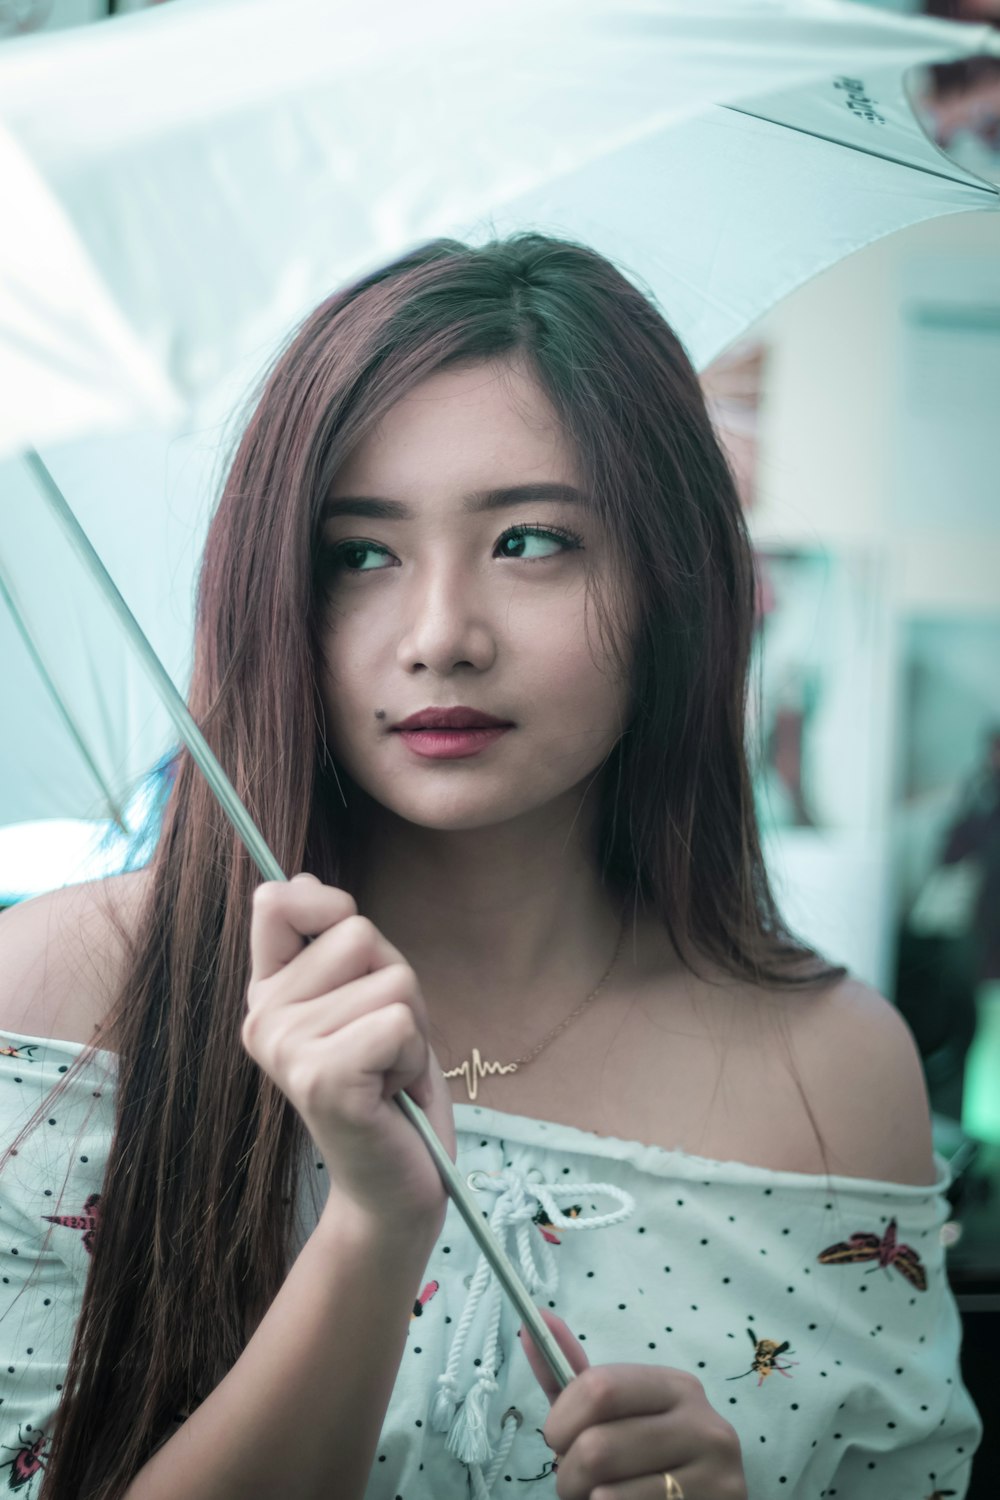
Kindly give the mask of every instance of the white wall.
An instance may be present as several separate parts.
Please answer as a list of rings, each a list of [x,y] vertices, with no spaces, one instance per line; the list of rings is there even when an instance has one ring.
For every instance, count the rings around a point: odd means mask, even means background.
[[[908,871],[900,869],[899,836],[891,824],[900,756],[899,628],[908,617],[1000,618],[1000,212],[939,219],[891,236],[798,289],[751,329],[771,343],[768,386],[761,414],[757,504],[751,520],[755,540],[862,552],[880,559],[886,587],[880,609],[886,628],[873,636],[870,669],[882,693],[880,720],[867,771],[869,795],[854,795],[850,754],[844,756],[843,799],[854,797],[856,816],[836,833],[791,830],[771,840],[787,913],[809,937],[883,991],[889,984],[892,926]],[[853,727],[847,712],[840,730],[849,746]],[[921,318],[928,307],[942,316]]]

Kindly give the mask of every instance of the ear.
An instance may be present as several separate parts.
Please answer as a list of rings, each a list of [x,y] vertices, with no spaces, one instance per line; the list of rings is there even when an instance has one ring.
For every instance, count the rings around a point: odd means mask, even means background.
[[[582,1346],[564,1321],[547,1310],[538,1309],[539,1313],[550,1330],[557,1343],[567,1357],[575,1375],[589,1367],[589,1359]],[[522,1323],[519,1335],[526,1356],[535,1376],[552,1405],[563,1391],[531,1337],[526,1325]]]

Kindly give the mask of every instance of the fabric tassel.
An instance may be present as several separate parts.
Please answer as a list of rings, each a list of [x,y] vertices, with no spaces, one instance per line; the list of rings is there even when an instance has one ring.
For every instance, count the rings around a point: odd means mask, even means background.
[[[460,1399],[454,1377],[446,1372],[438,1377],[438,1389],[434,1397],[430,1421],[433,1430],[446,1434],[450,1429],[458,1408]]]
[[[496,1382],[488,1376],[479,1379],[466,1398],[456,1415],[446,1442],[447,1448],[466,1464],[485,1463],[493,1457],[493,1450],[488,1438],[486,1411],[490,1396],[498,1388]]]

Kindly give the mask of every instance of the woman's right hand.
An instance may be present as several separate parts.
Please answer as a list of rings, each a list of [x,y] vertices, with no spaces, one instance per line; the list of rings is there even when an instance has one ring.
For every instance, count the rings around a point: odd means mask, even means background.
[[[350,894],[304,873],[287,882],[263,882],[254,892],[251,931],[251,970],[242,1040],[247,1051],[290,1100],[307,1127],[330,1175],[330,1212],[345,1203],[382,1232],[397,1236],[440,1231],[447,1207],[447,1193],[428,1147],[392,1096],[404,1089],[421,1107],[454,1162],[456,1155],[454,1116],[448,1086],[428,1040],[428,1017],[415,971],[358,908]]]

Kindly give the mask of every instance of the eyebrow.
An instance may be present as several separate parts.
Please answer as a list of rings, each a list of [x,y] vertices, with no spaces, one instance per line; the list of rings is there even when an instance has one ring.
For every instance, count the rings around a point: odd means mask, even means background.
[[[531,501],[565,501],[582,504],[587,504],[586,496],[574,486],[561,483],[532,483],[474,491],[464,497],[462,509],[469,514],[511,507]],[[383,520],[409,520],[416,514],[411,507],[400,501],[375,496],[349,496],[326,499],[321,516],[324,521],[336,516],[348,515]]]

